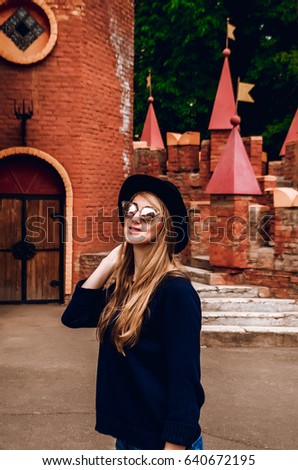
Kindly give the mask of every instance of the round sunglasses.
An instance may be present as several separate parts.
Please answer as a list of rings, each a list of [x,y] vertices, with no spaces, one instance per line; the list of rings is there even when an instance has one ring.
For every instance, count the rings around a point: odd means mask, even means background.
[[[150,206],[146,206],[139,209],[137,204],[133,202],[125,201],[121,203],[124,216],[128,218],[133,218],[138,211],[139,213],[139,219],[143,222],[148,223],[153,221],[160,213],[159,211]]]

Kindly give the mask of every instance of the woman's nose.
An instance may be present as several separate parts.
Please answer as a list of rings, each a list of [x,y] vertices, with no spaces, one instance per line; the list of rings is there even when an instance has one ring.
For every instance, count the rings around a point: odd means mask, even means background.
[[[131,220],[136,221],[140,221],[139,209],[133,216],[131,219]]]

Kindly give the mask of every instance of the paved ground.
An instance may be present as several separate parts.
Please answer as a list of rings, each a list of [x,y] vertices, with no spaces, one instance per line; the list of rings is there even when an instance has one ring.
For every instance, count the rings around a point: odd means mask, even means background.
[[[61,325],[60,318],[63,306],[49,305],[24,305],[14,306],[0,305],[0,420],[0,449],[112,449],[115,441],[111,438],[94,432],[94,402],[96,363],[98,345],[93,330],[70,330]],[[298,348],[203,348],[202,353],[203,384],[206,392],[206,402],[202,414],[202,424],[206,449],[298,449]]]

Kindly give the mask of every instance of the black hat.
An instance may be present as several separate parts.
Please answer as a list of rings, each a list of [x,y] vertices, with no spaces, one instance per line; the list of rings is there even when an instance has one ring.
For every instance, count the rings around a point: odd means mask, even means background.
[[[178,253],[186,247],[189,239],[189,225],[186,207],[185,206],[181,195],[177,187],[171,182],[147,175],[141,174],[136,174],[128,177],[124,182],[119,192],[118,205],[119,215],[122,226],[124,222],[123,212],[121,202],[123,201],[130,201],[135,194],[139,192],[148,192],[152,193],[162,200],[169,211],[172,218],[172,224],[174,232],[177,234],[176,242],[174,252]]]

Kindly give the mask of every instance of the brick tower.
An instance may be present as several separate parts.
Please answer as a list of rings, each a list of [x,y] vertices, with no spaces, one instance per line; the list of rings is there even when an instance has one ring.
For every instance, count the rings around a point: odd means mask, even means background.
[[[117,217],[115,212],[118,190],[124,178],[130,171],[132,159],[133,31],[133,0],[16,0],[6,1],[0,0],[0,130],[0,302],[24,302],[63,301],[71,292],[80,275],[80,258],[82,254],[109,250],[113,245]]]

